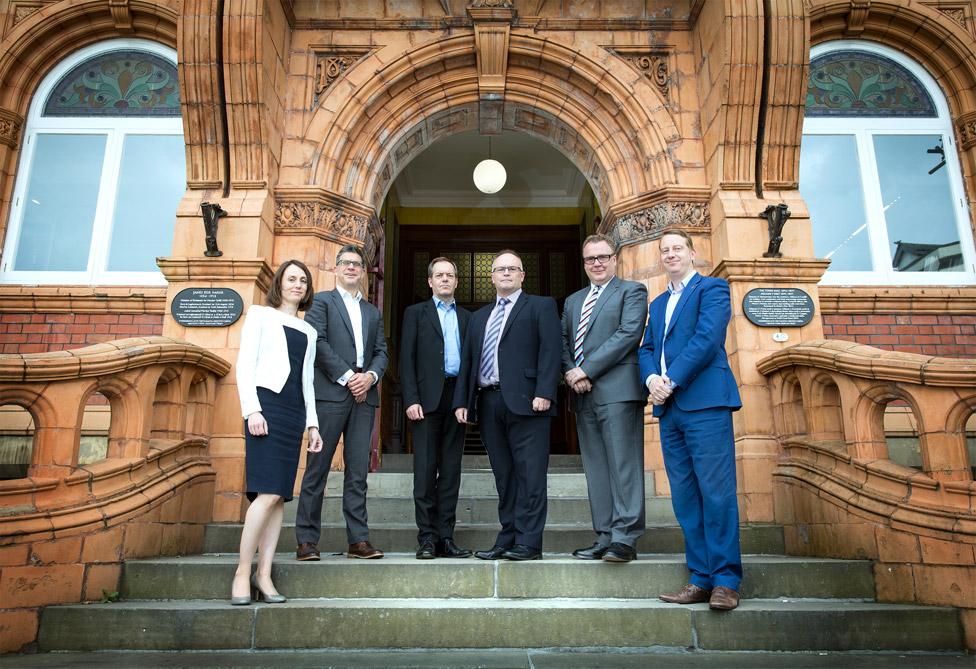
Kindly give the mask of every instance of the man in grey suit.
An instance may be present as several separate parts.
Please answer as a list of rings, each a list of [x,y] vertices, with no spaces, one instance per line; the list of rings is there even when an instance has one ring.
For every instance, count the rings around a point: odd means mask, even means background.
[[[343,437],[345,466],[343,496],[343,509],[349,546],[346,557],[371,559],[383,557],[383,552],[370,545],[366,505],[367,476],[375,411],[380,401],[376,386],[388,365],[387,348],[380,311],[362,297],[359,286],[365,271],[363,252],[353,244],[341,248],[335,261],[336,289],[316,294],[304,319],[318,332],[315,365],[314,389],[323,447],[319,453],[308,453],[296,517],[297,560],[319,560],[317,544],[321,533],[321,512],[326,481],[339,439]]]
[[[644,494],[643,411],[647,394],[640,381],[637,353],[645,323],[648,291],[644,285],[616,277],[617,249],[614,241],[605,235],[591,235],[583,243],[583,265],[592,285],[573,294],[566,300],[562,317],[562,364],[566,382],[572,390],[571,405],[575,415],[596,540],[592,546],[574,551],[573,555],[580,559],[629,562],[636,558],[636,541],[645,531]]]

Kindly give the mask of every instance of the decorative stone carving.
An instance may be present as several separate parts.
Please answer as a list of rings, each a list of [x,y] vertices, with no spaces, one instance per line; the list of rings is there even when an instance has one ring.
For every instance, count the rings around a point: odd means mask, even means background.
[[[19,115],[13,112],[0,108],[0,143],[5,144],[14,149],[18,147],[21,131],[23,127],[23,118]]]
[[[364,216],[347,213],[337,208],[316,202],[277,202],[275,217],[275,228],[288,229],[306,228],[311,229],[318,229],[328,234],[349,239],[353,239],[361,242],[365,240],[369,225],[369,219]]]
[[[710,216],[708,204],[704,202],[679,202],[667,201],[617,218],[607,232],[620,245],[627,245],[659,238],[670,228],[694,229],[704,232],[710,230]]]
[[[966,28],[966,20],[965,9],[961,8],[940,8],[941,13],[945,15],[962,26]]]
[[[665,102],[669,104],[672,103],[671,89],[670,52],[665,49],[648,49],[644,47],[633,47],[617,46],[615,47],[603,47],[612,53],[624,59],[633,67],[643,74],[649,81],[653,83]]]
[[[976,146],[976,112],[971,112],[962,116],[957,119],[956,124],[961,148],[965,151],[969,150]]]
[[[366,55],[372,52],[375,48],[367,46],[358,47],[332,46],[311,46],[315,56],[314,89],[312,104],[313,108],[317,106],[324,94],[341,75]]]
[[[129,5],[129,0],[109,0],[108,5],[116,29],[122,32],[130,32],[133,30],[131,9]]]
[[[851,0],[851,8],[847,17],[847,23],[846,36],[859,36],[863,31],[870,9],[871,0]]]
[[[472,8],[493,8],[514,9],[514,3],[510,0],[474,0],[469,7]]]
[[[44,3],[39,1],[18,2],[15,0],[11,5],[13,16],[13,24],[15,25],[41,8]]]

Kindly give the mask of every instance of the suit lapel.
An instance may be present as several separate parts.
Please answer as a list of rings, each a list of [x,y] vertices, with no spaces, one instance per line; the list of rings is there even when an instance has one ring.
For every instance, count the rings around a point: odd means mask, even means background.
[[[680,314],[684,307],[689,301],[691,293],[696,290],[701,280],[701,274],[696,274],[682,291],[668,324],[668,331],[664,333],[665,338],[672,329]]]
[[[528,301],[528,296],[523,292],[513,306],[512,309],[507,318],[504,329],[500,337],[499,342],[503,339],[511,329],[514,322],[517,316]]]
[[[363,332],[362,333],[364,349],[364,356],[366,350],[368,350],[367,342],[368,342],[370,330],[370,323],[369,314],[366,307],[366,301],[361,297],[358,303],[360,311],[361,324]]]
[[[334,304],[340,315],[340,317],[349,332],[350,336],[354,337],[353,327],[343,299],[337,288],[331,292]]]
[[[424,310],[432,324],[435,332],[437,332],[442,339],[444,338],[444,334],[442,328],[439,316],[433,299],[427,300],[427,302]]]
[[[602,289],[600,294],[594,307],[590,319],[590,323],[595,322],[598,317],[600,312],[609,299],[608,297],[620,289],[620,281],[614,276],[609,283]]]

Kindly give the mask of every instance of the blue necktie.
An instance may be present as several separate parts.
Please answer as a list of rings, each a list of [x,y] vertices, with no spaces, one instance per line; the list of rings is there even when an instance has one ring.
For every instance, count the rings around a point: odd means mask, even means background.
[[[488,325],[484,341],[480,369],[480,374],[482,378],[491,378],[494,367],[496,352],[496,344],[500,335],[505,313],[505,308],[509,301],[507,298],[500,298],[496,308]]]

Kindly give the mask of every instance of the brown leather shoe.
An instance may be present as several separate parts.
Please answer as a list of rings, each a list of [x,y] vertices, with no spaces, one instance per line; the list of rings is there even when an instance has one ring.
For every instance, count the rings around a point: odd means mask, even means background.
[[[722,586],[718,586],[713,589],[709,602],[710,608],[714,610],[733,610],[739,605],[740,597],[738,592],[730,588]]]
[[[686,604],[700,603],[709,601],[712,591],[700,587],[692,584],[686,584],[681,590],[676,593],[663,594],[658,597],[663,601],[669,603]]]
[[[302,543],[298,545],[296,553],[296,559],[300,561],[316,561],[320,560],[320,554],[315,544],[311,543]]]
[[[350,544],[347,553],[347,558],[374,559],[378,559],[383,557],[384,553],[380,550],[372,546],[368,540]]]

